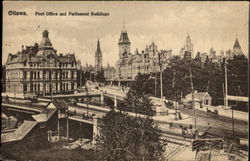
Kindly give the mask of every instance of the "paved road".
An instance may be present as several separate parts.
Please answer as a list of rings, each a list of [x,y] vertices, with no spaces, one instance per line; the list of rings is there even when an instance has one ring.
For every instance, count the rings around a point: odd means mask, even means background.
[[[197,110],[196,111],[196,118],[197,126],[198,128],[203,130],[208,128],[210,126],[212,127],[209,131],[213,133],[223,135],[223,132],[225,135],[232,136],[232,119],[224,116],[218,116],[218,118],[212,117],[207,116],[207,113],[203,111]],[[234,123],[235,135],[240,137],[243,138],[247,138],[248,136],[248,123],[247,121],[237,120],[235,118]],[[193,114],[193,110],[191,109],[181,109],[182,113],[192,116]]]

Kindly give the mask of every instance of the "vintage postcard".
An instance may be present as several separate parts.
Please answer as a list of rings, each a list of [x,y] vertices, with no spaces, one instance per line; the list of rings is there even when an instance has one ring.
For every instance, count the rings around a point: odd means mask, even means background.
[[[208,160],[215,161],[221,160],[238,161],[248,161],[248,140],[249,72],[249,2],[245,1],[121,1],[3,1],[2,60],[1,124],[1,160],[101,160],[112,161],[123,160],[202,161]]]

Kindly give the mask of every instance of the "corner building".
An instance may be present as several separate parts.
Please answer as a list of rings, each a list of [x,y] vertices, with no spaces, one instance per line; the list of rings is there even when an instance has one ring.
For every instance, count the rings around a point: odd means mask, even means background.
[[[65,55],[61,54],[57,55],[57,50],[54,49],[51,42],[49,38],[49,33],[46,29],[42,34],[42,40],[40,44],[36,43],[32,46],[26,46],[25,50],[22,45],[22,51],[15,54],[9,54],[7,59],[6,66],[6,92],[11,93],[17,93],[21,94],[30,93],[35,93],[39,95],[50,95],[52,91],[54,94],[65,93],[69,93],[74,91],[77,87],[77,68],[78,64],[76,58],[74,54],[67,54]]]

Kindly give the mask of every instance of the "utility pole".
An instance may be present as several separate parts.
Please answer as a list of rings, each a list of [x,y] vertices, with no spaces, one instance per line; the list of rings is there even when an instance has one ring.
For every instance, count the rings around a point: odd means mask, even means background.
[[[225,97],[225,94],[224,83],[222,82],[223,95],[224,101],[224,107],[226,103]]]
[[[194,118],[195,128],[196,130],[196,112],[194,102],[194,92],[193,81],[193,77],[191,69],[191,65],[189,70],[190,76],[186,77],[186,78],[190,78],[191,88],[192,102],[192,103],[191,106],[192,104]]]
[[[175,104],[176,114],[175,118],[177,121],[178,117],[178,112],[177,114],[178,110],[177,99],[176,89],[175,84],[175,78],[176,72],[174,69],[173,77],[173,81],[172,88],[174,89],[175,95]]]
[[[162,78],[162,68],[161,59],[162,53],[160,53],[162,52],[158,53],[159,62],[160,70],[160,80],[161,94],[161,99],[163,99],[163,91]]]
[[[225,98],[225,102],[224,106],[227,107],[228,107],[228,101],[227,96],[228,98],[228,93],[227,80],[227,60],[225,57],[225,96],[224,100]]]
[[[190,68],[190,73],[191,85],[192,99],[192,107],[194,110],[194,116],[195,126],[195,130],[196,128],[196,112],[194,104],[194,94],[193,81],[193,77],[191,69],[191,65]]]

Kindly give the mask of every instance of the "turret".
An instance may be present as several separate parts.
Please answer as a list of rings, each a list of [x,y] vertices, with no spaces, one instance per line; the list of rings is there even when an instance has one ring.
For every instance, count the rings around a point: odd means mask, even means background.
[[[124,24],[123,30],[121,32],[120,38],[118,43],[119,49],[119,58],[122,58],[124,54],[129,54],[130,52],[130,47],[131,41],[130,43],[129,39],[126,29],[125,31],[125,26]]]

